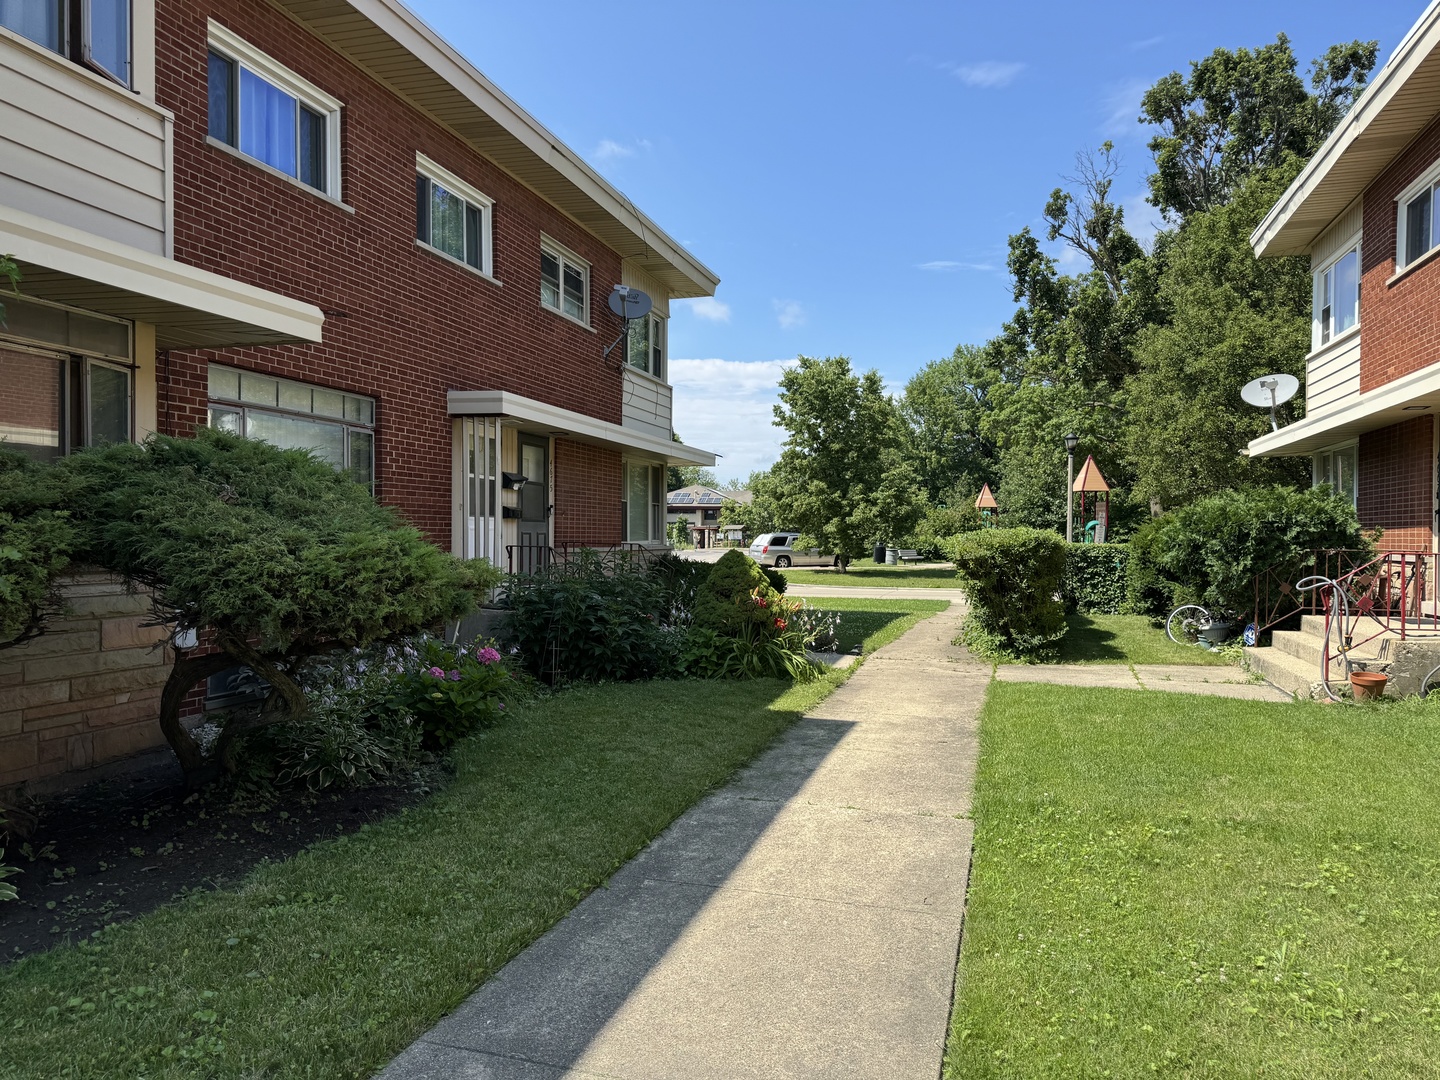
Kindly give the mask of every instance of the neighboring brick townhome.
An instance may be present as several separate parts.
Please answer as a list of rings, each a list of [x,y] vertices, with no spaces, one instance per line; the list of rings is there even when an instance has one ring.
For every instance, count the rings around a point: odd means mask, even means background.
[[[205,423],[285,445],[306,445],[357,476],[449,550],[506,564],[564,544],[663,543],[665,464],[714,465],[714,455],[673,442],[665,335],[671,299],[713,295],[718,279],[395,0],[89,0],[90,23],[67,27],[66,2],[0,6],[0,248],[20,261],[24,289],[0,335],[0,376],[11,390],[0,391],[0,440],[45,459],[103,439],[141,439],[153,431],[186,435]],[[67,631],[0,653],[0,787],[96,763],[158,742],[153,716],[164,658],[131,598],[87,577]],[[655,306],[607,356],[623,325],[606,304],[618,285],[645,291]]]
[[[1307,360],[1306,418],[1250,442],[1251,455],[1305,455],[1313,459],[1315,483],[1328,483],[1354,499],[1362,525],[1384,528],[1382,547],[1394,551],[1435,551],[1437,543],[1437,457],[1440,447],[1440,219],[1440,3],[1432,3],[1354,107],[1255,232],[1251,242],[1259,256],[1310,256],[1315,284],[1312,350]]]

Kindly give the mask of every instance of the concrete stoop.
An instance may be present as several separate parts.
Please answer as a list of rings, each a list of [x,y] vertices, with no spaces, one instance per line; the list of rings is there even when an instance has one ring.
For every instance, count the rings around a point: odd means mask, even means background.
[[[1300,630],[1275,630],[1269,647],[1246,647],[1244,653],[1247,665],[1274,685],[1302,699],[1321,699],[1325,697],[1321,673],[1325,623],[1324,616],[1303,616]],[[1385,691],[1388,697],[1404,697],[1418,693],[1425,675],[1440,663],[1440,635],[1401,638],[1397,632],[1388,631],[1350,650],[1351,669],[1386,673],[1390,677]],[[1330,670],[1332,687],[1345,682],[1343,662],[1332,655]],[[1375,629],[1366,629],[1362,620],[1357,636],[1368,636]]]

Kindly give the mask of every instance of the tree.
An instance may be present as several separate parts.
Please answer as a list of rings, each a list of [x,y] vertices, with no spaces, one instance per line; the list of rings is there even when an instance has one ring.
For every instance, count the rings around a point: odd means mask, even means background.
[[[12,647],[41,635],[50,619],[64,607],[54,585],[56,576],[68,566],[77,540],[67,512],[56,506],[54,496],[40,480],[42,468],[20,453],[0,449],[0,649]]]
[[[998,446],[982,432],[982,422],[989,407],[989,396],[996,374],[986,366],[981,348],[960,344],[950,357],[930,362],[909,380],[897,405],[901,419],[907,428],[903,455],[917,475],[918,481],[931,503],[962,503],[973,498],[984,482],[994,481]]]
[[[1150,201],[1176,222],[1229,201],[1249,174],[1309,159],[1362,92],[1376,60],[1377,42],[1352,42],[1333,46],[1310,66],[1310,93],[1296,71],[1297,63],[1288,38],[1281,33],[1274,43],[1255,49],[1218,49],[1192,65],[1189,79],[1174,71],[1160,80],[1144,94],[1140,119],[1161,129],[1149,144],[1157,167],[1150,178]]]
[[[21,280],[21,273],[17,264],[11,255],[0,253],[0,285],[7,286],[10,291],[18,294],[18,287]],[[4,304],[0,302],[0,326],[5,325],[6,312]]]
[[[161,696],[160,725],[192,786],[207,782],[231,764],[227,754],[236,737],[266,725],[303,717],[309,706],[296,674],[308,657],[396,638],[460,617],[501,577],[485,561],[460,562],[432,545],[361,486],[310,454],[203,429],[192,440],[153,436],[144,445],[120,444],[82,451],[49,468],[42,477],[53,507],[68,511],[76,533],[75,558],[110,570],[151,591],[155,620],[179,633],[194,631],[214,644],[215,652],[179,651]],[[246,665],[272,688],[258,715],[229,720],[211,752],[206,754],[179,721],[180,704],[199,681],[235,665]]]
[[[916,473],[901,457],[902,424],[876,370],[856,376],[847,357],[816,358],[800,356],[796,366],[785,371],[780,378],[780,404],[775,406],[776,424],[788,432],[783,452],[763,486],[765,498],[783,506],[787,522],[825,553],[835,555],[842,570],[873,544],[906,534],[918,519],[923,507]]]

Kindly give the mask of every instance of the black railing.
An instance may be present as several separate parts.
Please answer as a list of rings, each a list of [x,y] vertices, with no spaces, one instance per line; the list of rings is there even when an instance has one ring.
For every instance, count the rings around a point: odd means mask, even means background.
[[[552,545],[520,544],[506,546],[507,567],[509,574],[530,575],[544,570],[597,562],[612,565],[622,560],[647,559],[663,549],[656,549],[637,543],[582,542]]]

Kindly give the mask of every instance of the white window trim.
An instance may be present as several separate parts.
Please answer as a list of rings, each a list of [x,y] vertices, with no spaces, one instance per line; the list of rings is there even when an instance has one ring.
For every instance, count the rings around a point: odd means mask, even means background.
[[[555,307],[544,302],[542,289],[540,296],[540,304],[543,309],[593,331],[590,322],[591,311],[590,292],[592,287],[590,262],[579,256],[568,248],[542,233],[540,239],[540,248],[561,260],[561,307]],[[585,278],[585,303],[584,320],[576,319],[563,310],[564,265],[567,261],[574,268],[582,270]]]
[[[340,144],[340,121],[343,102],[291,71],[211,18],[208,22],[207,39],[210,48],[251,70],[324,117],[326,124],[326,185],[322,193],[338,201],[341,195]],[[234,146],[230,148],[248,161],[267,165]],[[270,169],[283,177],[289,174]]]
[[[644,317],[652,331],[658,323],[659,328],[661,359],[659,372],[647,371],[630,364],[628,355],[629,347],[627,342],[626,368],[633,374],[648,378],[662,385],[668,386],[668,318],[652,311]],[[647,349],[651,350],[647,360],[653,361],[654,342],[652,337],[647,343]]]
[[[1324,455],[1350,449],[1355,449],[1355,489],[1352,493],[1352,505],[1358,506],[1359,476],[1358,461],[1358,438],[1353,438],[1348,440],[1326,446],[1313,451],[1311,455],[1312,465],[1312,487],[1318,487],[1322,482],[1319,476],[1319,458]]]
[[[666,534],[668,506],[665,500],[664,465],[651,460],[622,458],[621,481],[621,500],[624,507],[623,524],[624,543],[633,543],[653,547],[668,547],[669,543]],[[637,540],[630,536],[629,497],[629,472],[630,468],[644,468],[647,472],[647,490],[653,495],[647,504],[647,518],[651,531],[659,534],[646,539]],[[657,479],[652,470],[659,470],[658,484],[661,494],[661,501],[655,503],[653,496],[656,487]]]
[[[1414,181],[1396,197],[1396,252],[1395,263],[1398,274],[1428,259],[1440,247],[1440,243],[1433,244],[1423,253],[1407,264],[1404,260],[1407,245],[1406,230],[1406,209],[1409,203],[1420,194],[1440,181],[1440,162],[1439,160]],[[1434,217],[1435,209],[1432,204],[1432,235],[1435,230]]]
[[[493,260],[493,214],[494,200],[423,154],[416,152],[416,169],[417,173],[438,184],[480,211],[483,223],[480,256],[481,266],[477,268],[425,241],[415,240],[418,246],[487,279],[497,285],[502,284],[494,277]]]
[[[1312,272],[1312,355],[1333,346],[1336,342],[1347,338],[1360,330],[1360,315],[1359,296],[1363,289],[1361,282],[1361,262],[1362,232],[1356,232],[1335,254]],[[1344,258],[1353,252],[1357,256],[1357,293],[1356,322],[1353,326],[1324,340],[1321,313],[1323,309],[1323,275],[1331,270]]]

